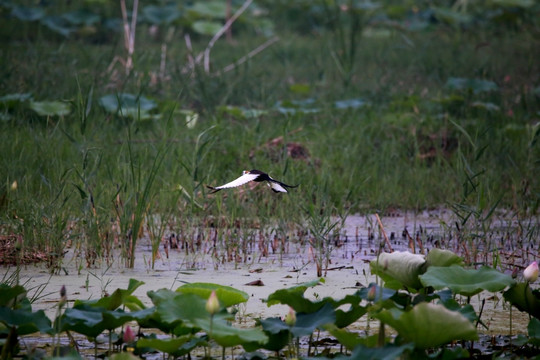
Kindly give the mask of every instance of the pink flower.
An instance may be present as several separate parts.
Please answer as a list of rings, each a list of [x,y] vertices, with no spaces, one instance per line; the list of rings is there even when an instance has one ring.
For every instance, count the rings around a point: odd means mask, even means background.
[[[524,270],[523,274],[525,281],[530,282],[534,282],[538,279],[539,273],[539,269],[538,262],[534,261]]]
[[[126,326],[126,328],[123,335],[123,339],[124,343],[132,343],[135,339],[135,335],[133,331],[130,326]]]

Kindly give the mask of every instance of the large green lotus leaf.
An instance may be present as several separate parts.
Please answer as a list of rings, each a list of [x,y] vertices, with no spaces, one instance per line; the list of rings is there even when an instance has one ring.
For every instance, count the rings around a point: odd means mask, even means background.
[[[509,7],[518,7],[527,8],[531,7],[535,4],[535,0],[490,0],[495,4],[500,6]]]
[[[8,109],[13,109],[17,108],[20,104],[31,99],[32,97],[31,93],[16,93],[12,94],[8,94],[1,97],[0,98],[0,103],[1,107],[4,107]]]
[[[74,11],[62,14],[62,17],[70,23],[74,25],[84,25],[89,26],[98,23],[100,20],[100,16],[87,10],[83,9],[79,9]]]
[[[212,36],[218,32],[222,27],[222,24],[218,22],[213,21],[209,21],[197,20],[199,21],[195,21],[192,25],[192,29],[196,32],[202,35],[205,35]]]
[[[27,21],[33,21],[41,19],[45,16],[45,12],[44,8],[40,7],[31,7],[17,6],[12,9],[11,15],[16,17],[20,20]]]
[[[156,313],[161,321],[167,324],[182,324],[187,327],[198,328],[199,320],[210,320],[210,315],[206,309],[206,300],[196,294],[186,293],[176,293],[176,296],[164,299],[156,304]],[[225,311],[223,311],[214,315],[214,321],[216,322],[221,320],[225,321],[230,319],[230,315]]]
[[[503,295],[506,301],[510,302],[513,305],[519,310],[527,313],[539,319],[540,319],[540,290],[532,290],[528,283],[517,283],[506,291]]]
[[[112,360],[138,360],[141,358],[129,352],[120,352],[122,353],[117,353],[112,355],[109,359]]]
[[[479,79],[457,78],[452,77],[447,80],[447,82],[444,86],[452,90],[469,90],[476,94],[478,93],[494,91],[498,90],[498,86],[494,82],[486,80]]]
[[[288,305],[297,312],[310,313],[316,311],[322,307],[325,303],[319,302],[315,303],[305,298],[304,293],[309,287],[313,287],[322,283],[324,283],[324,278],[319,279],[304,283],[288,288],[278,290],[269,295],[266,301],[268,306],[271,306],[277,304],[283,304]]]
[[[449,267],[429,267],[425,274],[420,276],[420,280],[424,286],[430,286],[438,290],[445,288],[449,288],[455,293],[467,296],[472,296],[479,293],[484,290],[492,292],[500,291],[509,286],[513,285],[515,282],[510,276],[502,273],[492,268],[487,267],[483,267],[479,269],[465,269],[459,266],[453,266]]]
[[[362,300],[358,292],[356,294],[348,295],[342,299],[337,301],[330,298],[325,298],[324,300],[328,300],[332,305],[335,310],[335,325],[341,328],[345,327],[355,322],[367,312],[367,307],[360,305]],[[349,305],[348,310],[343,310],[341,305]]]
[[[431,249],[425,258],[427,266],[436,266],[443,267],[455,265],[463,265],[463,259],[451,251],[447,250],[439,249]]]
[[[333,306],[329,303],[327,303],[315,312],[309,313],[296,313],[296,322],[291,329],[292,334],[297,337],[306,336],[312,334],[317,328],[321,329],[323,325],[334,323],[336,318],[335,312]]]
[[[103,315],[101,311],[96,311],[95,307],[90,310],[73,308],[67,308],[60,318],[60,325],[59,327],[61,331],[65,331],[70,330],[94,339],[106,329],[102,326],[103,319]]]
[[[531,318],[528,325],[528,329],[529,343],[533,344],[535,346],[540,346],[540,320],[536,318]]]
[[[45,333],[51,333],[52,331],[51,322],[45,314],[43,310],[32,312],[27,310],[17,309],[12,309],[5,307],[0,307],[0,322],[9,327],[16,326],[18,335],[25,335],[38,332]]]
[[[208,318],[198,318],[194,320],[195,325],[207,333],[211,339],[217,342],[220,346],[227,347],[231,347],[240,345],[257,343],[262,344],[268,341],[268,338],[264,332],[259,328],[236,328],[231,325],[230,322],[223,318],[215,317],[212,319]]]
[[[334,337],[338,340],[339,344],[343,346],[349,350],[353,349],[360,344],[364,344],[365,342],[364,337],[359,336],[358,332],[350,332],[343,328],[339,328],[333,324],[328,324],[323,327],[327,331]]]
[[[474,340],[478,339],[476,328],[468,319],[458,312],[451,311],[442,305],[424,302],[414,306],[412,310],[405,312],[398,311],[394,309],[388,310],[384,310],[374,315],[374,317],[394,328],[405,340],[413,342],[417,348],[425,349],[440,346],[448,343],[454,340]]]
[[[221,285],[210,283],[190,283],[180,287],[175,291],[186,294],[195,294],[204,299],[208,299],[212,291],[215,291],[221,306],[228,307],[246,302],[249,298],[248,294],[244,292],[228,286]]]
[[[455,11],[449,8],[435,7],[433,9],[435,17],[438,19],[449,24],[462,24],[471,22],[473,19],[472,15],[459,11]]]
[[[178,357],[185,355],[191,351],[195,346],[203,345],[207,342],[201,338],[194,338],[193,335],[185,335],[180,337],[170,338],[166,338],[162,339],[158,338],[142,338],[138,340],[136,344],[137,348],[151,348],[165,353],[173,356]]]
[[[381,253],[378,258],[375,259],[370,262],[371,273],[378,275],[384,280],[387,287],[396,289],[404,286],[408,288],[417,289],[422,288],[422,284],[419,279],[419,277],[425,270],[426,262],[423,255],[415,254],[408,252],[396,251],[392,253]]]
[[[264,319],[258,320],[268,338],[268,341],[262,345],[258,343],[248,343],[244,344],[244,348],[248,351],[253,351],[257,350],[261,348],[272,351],[279,351],[285,347],[289,343],[290,337],[290,329],[281,319],[277,318],[268,318]]]
[[[153,101],[148,99],[143,96],[139,96],[127,93],[121,93],[117,94],[112,94],[103,96],[99,100],[100,104],[107,112],[115,114],[119,112],[125,116],[137,117],[140,111],[142,119],[142,115],[149,116],[149,112],[157,108],[157,104]]]
[[[75,29],[67,20],[59,16],[46,16],[40,19],[41,24],[47,27],[51,30],[66,37],[68,37]]]
[[[101,308],[108,310],[114,310],[123,305],[127,302],[131,303],[134,299],[130,296],[137,288],[144,284],[144,282],[133,279],[129,279],[128,289],[117,289],[109,296],[103,297],[99,299],[91,300],[76,300],[74,304],[74,308],[76,308],[85,305]]]
[[[17,303],[19,303],[22,299],[26,298],[27,292],[24,287],[20,285],[16,285],[12,287],[5,284],[0,284],[0,307],[11,307]]]
[[[385,346],[372,348],[373,347],[367,347],[361,344],[356,347],[352,352],[351,356],[344,359],[355,359],[378,360],[391,360],[404,358],[402,356],[405,351],[411,351],[414,349],[414,345],[410,343],[403,345],[399,346],[392,344],[386,344]]]
[[[43,101],[39,102],[35,101],[30,101],[30,108],[35,111],[38,115],[43,116],[63,116],[68,115],[71,111],[70,105],[67,103],[59,101]]]
[[[176,3],[172,3],[168,5],[157,6],[159,5],[149,5],[144,7],[142,13],[145,19],[149,22],[156,25],[167,25],[180,18],[182,14],[178,7]]]
[[[170,300],[171,299],[175,298],[178,294],[177,292],[167,289],[160,289],[156,291],[149,291],[147,292],[147,296],[151,299],[154,305],[159,305],[161,302]]]
[[[191,8],[189,9],[190,13],[194,13],[199,16],[212,18],[225,19],[227,12],[227,4],[223,1],[206,1],[202,2],[195,2]]]

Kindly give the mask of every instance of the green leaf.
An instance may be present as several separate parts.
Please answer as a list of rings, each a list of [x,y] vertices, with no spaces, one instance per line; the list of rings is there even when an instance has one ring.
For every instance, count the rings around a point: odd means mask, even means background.
[[[451,311],[442,305],[424,302],[414,306],[409,312],[401,312],[396,309],[390,310],[384,310],[374,315],[374,317],[394,328],[404,340],[413,342],[417,348],[425,349],[443,345],[455,340],[474,340],[478,339],[476,328],[468,319],[458,312]]]
[[[325,303],[322,307],[315,312],[307,313],[297,313],[296,316],[297,317],[295,325],[291,329],[292,334],[297,337],[306,336],[312,334],[317,328],[322,329],[323,325],[334,323],[336,318],[333,306],[329,303]]]
[[[6,284],[0,284],[0,307],[6,307],[10,308],[19,303],[27,296],[27,292],[25,288],[20,285],[10,286]]]
[[[288,288],[278,290],[269,295],[266,301],[268,306],[271,306],[277,304],[283,304],[288,305],[297,312],[301,312],[308,313],[316,311],[324,305],[323,303],[315,303],[305,298],[304,293],[309,287],[313,287],[320,284],[321,282],[324,283],[324,279],[322,278],[301,284]]]
[[[175,357],[179,357],[187,354],[193,349],[198,346],[206,345],[206,341],[201,338],[194,338],[192,334],[173,338],[167,338],[163,339],[157,338],[143,338],[138,340],[136,345],[138,349],[147,347],[166,353]]]
[[[528,283],[517,283],[509,289],[503,294],[505,300],[509,302],[513,305],[519,310],[527,313],[535,317],[540,319],[540,290],[532,290]]]
[[[100,16],[89,11],[84,9],[81,9],[70,12],[62,14],[62,18],[66,20],[70,23],[77,26],[82,25],[90,26],[99,22],[100,20]]]
[[[212,18],[225,19],[227,12],[227,6],[225,1],[205,1],[203,2],[195,2],[193,6],[189,9],[190,13],[193,13],[201,17],[207,17]]]
[[[31,7],[17,6],[12,9],[11,15],[19,19],[19,20],[28,21],[33,21],[38,20],[44,17],[45,16],[45,12],[43,8]]]
[[[69,104],[64,102],[58,101],[44,101],[40,102],[32,101],[30,103],[30,108],[35,111],[38,115],[43,116],[63,116],[67,115],[71,112],[71,108]]]
[[[540,346],[540,320],[537,318],[531,318],[528,325],[527,329],[528,329],[529,342],[535,346]]]
[[[149,119],[153,117],[150,112],[157,108],[157,104],[153,101],[148,99],[143,96],[138,96],[127,93],[120,93],[118,94],[112,94],[103,96],[99,100],[100,105],[108,112],[114,114],[118,114],[136,119]]]
[[[446,87],[452,90],[469,90],[476,94],[483,92],[487,92],[494,91],[498,90],[498,86],[494,82],[486,80],[479,79],[457,78],[452,78],[452,77],[447,80]]]
[[[12,94],[8,94],[1,97],[0,98],[0,103],[1,107],[4,107],[11,110],[17,107],[22,103],[27,101],[31,99],[32,97],[31,93],[16,93]]]
[[[156,306],[156,312],[162,322],[171,324],[178,323],[186,323],[193,327],[195,319],[200,319],[209,318],[210,316],[205,308],[206,300],[195,294],[188,294],[178,293],[173,297],[169,297],[159,302]]]
[[[199,21],[195,21],[192,25],[192,28],[195,32],[200,34],[203,35],[213,36],[214,35],[221,29],[223,25],[219,22],[211,21],[197,20]]]
[[[392,253],[381,253],[378,258],[375,259],[370,262],[371,273],[378,275],[385,281],[385,287],[398,289],[404,286],[408,288],[417,289],[422,288],[422,284],[419,279],[419,276],[425,271],[426,261],[423,255],[415,254],[408,252],[396,251]]]
[[[509,286],[513,285],[516,282],[509,276],[489,267],[483,267],[479,269],[465,269],[459,266],[453,266],[449,267],[429,267],[425,274],[420,276],[420,280],[424,286],[430,286],[437,290],[445,288],[449,288],[455,293],[467,296],[472,296],[479,293],[484,290],[492,292],[500,291]]]
[[[220,305],[224,307],[228,307],[246,302],[249,298],[248,294],[244,292],[227,286],[209,283],[190,283],[180,287],[175,291],[185,294],[195,294],[206,300],[210,295],[213,290],[215,289]]]
[[[40,19],[40,22],[51,30],[66,37],[67,37],[76,29],[69,24],[67,20],[59,16],[47,16]]]
[[[144,7],[142,13],[145,19],[149,22],[156,25],[167,25],[171,23],[180,18],[182,14],[178,8],[177,3],[173,3],[164,6],[150,5]]]
[[[229,321],[222,318],[216,318],[215,316],[212,322],[209,318],[203,319],[199,318],[194,321],[197,326],[208,334],[215,341],[221,346],[226,347],[231,347],[241,345],[245,343],[257,343],[262,344],[267,342],[268,338],[260,328],[237,328],[232,326]]]
[[[359,336],[358,332],[350,332],[344,329],[338,327],[333,324],[328,324],[323,327],[327,331],[338,340],[339,343],[349,350],[353,349],[360,344],[363,344],[365,341],[363,337]]]
[[[426,262],[427,266],[434,266],[445,267],[455,265],[463,265],[463,259],[451,251],[447,250],[439,249],[434,249],[430,250],[426,257]]]
[[[399,346],[392,344],[387,344],[384,346],[375,348],[367,347],[361,344],[355,347],[350,357],[352,359],[394,360],[395,359],[408,358],[402,356],[405,351],[411,351],[414,349],[414,345],[410,343]]]
[[[144,284],[144,282],[133,279],[129,279],[128,289],[117,289],[109,296],[94,300],[76,300],[74,304],[74,308],[76,308],[83,305],[87,305],[95,307],[99,307],[108,310],[114,310],[121,306],[125,304],[126,300],[132,299],[129,297],[136,289]]]
[[[355,99],[351,99],[336,101],[334,102],[334,106],[338,109],[354,109],[366,106],[369,103],[362,99],[357,98]]]
[[[11,327],[16,327],[18,335],[25,335],[40,332],[44,334],[52,332],[51,322],[42,309],[35,312],[27,309],[12,309],[5,307],[0,307],[0,322],[6,326]]]

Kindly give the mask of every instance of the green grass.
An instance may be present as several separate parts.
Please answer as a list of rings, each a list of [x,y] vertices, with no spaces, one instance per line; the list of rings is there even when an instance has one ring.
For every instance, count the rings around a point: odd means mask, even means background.
[[[416,210],[459,203],[488,211],[493,204],[523,214],[536,214],[540,200],[538,126],[540,103],[533,91],[540,83],[538,29],[461,31],[442,27],[415,33],[401,33],[394,30],[385,38],[364,37],[358,40],[354,69],[346,87],[330,53],[337,49],[331,34],[302,35],[282,30],[280,41],[236,69],[221,76],[209,76],[198,70],[194,75],[180,71],[186,65],[186,50],[179,33],[168,46],[165,81],[153,81],[153,75],[159,71],[162,41],[149,37],[146,26],[139,26],[137,37],[134,72],[126,78],[118,64],[114,73],[107,70],[115,55],[123,56],[120,34],[96,41],[59,38],[40,28],[36,33],[26,28],[12,37],[2,33],[0,69],[0,95],[31,92],[34,100],[61,100],[71,103],[73,111],[66,117],[42,117],[23,106],[1,110],[10,117],[0,122],[0,232],[24,234],[26,245],[46,244],[60,252],[67,237],[98,246],[101,255],[114,239],[114,219],[121,219],[123,237],[133,220],[142,221],[145,213],[153,211],[188,219],[215,216],[231,219],[256,217],[267,223],[282,219],[301,224],[310,215],[304,210],[316,204],[331,208],[335,214],[403,208]],[[260,169],[285,182],[301,185],[284,196],[277,196],[265,189],[243,197],[232,191],[209,195],[204,185],[225,183],[251,167]],[[157,102],[161,119],[132,119],[106,113],[97,101],[102,96],[118,92],[140,94]],[[265,40],[246,32],[236,36],[234,45],[220,40],[210,54],[214,71],[235,61]],[[445,85],[450,77],[487,79],[498,84],[498,91],[477,93],[447,89]],[[278,101],[314,99],[317,113],[281,114],[273,109]],[[278,136],[306,147],[310,157],[300,160],[289,157],[283,145],[271,150],[264,145]],[[225,114],[219,108],[225,104],[269,111],[264,115],[252,119]],[[188,128],[175,108],[192,109],[201,114],[195,128]],[[333,107],[334,100],[364,99],[369,106],[341,110]],[[500,110],[490,111],[472,106],[478,102],[495,104]],[[207,38],[194,38],[195,53],[205,48]],[[306,84],[306,94],[291,90],[292,84]],[[467,184],[475,184],[472,191],[465,191]],[[16,180],[17,190],[10,189]]]

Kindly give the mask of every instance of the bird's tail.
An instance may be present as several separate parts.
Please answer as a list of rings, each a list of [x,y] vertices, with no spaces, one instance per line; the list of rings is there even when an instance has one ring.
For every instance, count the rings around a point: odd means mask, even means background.
[[[218,189],[214,187],[207,185],[206,186],[206,187],[214,191],[210,192],[210,194],[216,193],[217,192],[221,190],[222,189]]]

